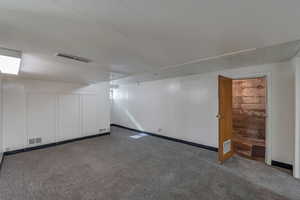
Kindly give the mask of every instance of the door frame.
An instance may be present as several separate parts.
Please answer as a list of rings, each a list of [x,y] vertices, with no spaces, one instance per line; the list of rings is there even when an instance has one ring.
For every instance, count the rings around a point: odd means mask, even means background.
[[[218,126],[219,132],[219,139],[218,160],[220,164],[232,157],[234,154],[233,146],[232,141],[233,132],[232,121],[232,90],[233,86],[231,78],[219,75],[218,78],[218,89],[219,105],[218,114],[216,117],[218,118],[219,128]],[[231,143],[230,144],[230,149],[225,154],[224,149],[224,145],[226,141]],[[230,100],[230,104],[231,108],[229,109],[230,113],[226,112],[228,105],[229,102],[226,100]],[[223,120],[228,118],[230,114],[230,131],[227,126],[229,122],[228,120]],[[230,82],[229,86],[231,87],[229,89],[228,87],[228,81]],[[224,101],[225,105],[221,102]],[[230,94],[227,93],[230,91]],[[227,90],[230,89],[229,91]],[[224,114],[225,116],[222,115]]]
[[[269,165],[271,165],[272,159],[272,98],[271,91],[272,93],[271,85],[272,87],[271,80],[271,72],[262,72],[262,73],[236,74],[234,75],[225,73],[220,75],[224,76],[223,75],[233,79],[233,80],[246,79],[256,78],[260,78],[264,77],[265,78],[267,83],[267,87],[266,92],[267,92],[266,97],[266,116],[267,114],[266,123],[266,135],[265,143],[266,141],[265,159],[265,163]]]

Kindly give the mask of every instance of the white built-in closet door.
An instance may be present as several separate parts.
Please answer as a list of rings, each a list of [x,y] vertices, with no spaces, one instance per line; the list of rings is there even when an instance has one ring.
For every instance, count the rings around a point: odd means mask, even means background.
[[[40,138],[42,139],[41,143],[48,143],[55,142],[56,130],[56,96],[52,94],[28,94],[27,99],[27,133],[28,139],[33,138]]]
[[[59,98],[59,140],[64,140],[69,139],[76,138],[81,136],[80,129],[80,99],[79,95],[60,95]]]
[[[98,107],[97,109],[97,100],[96,95],[83,95],[82,98],[82,112],[83,130],[83,134],[86,135],[93,135],[99,133],[99,126],[97,123],[98,119],[97,118]]]

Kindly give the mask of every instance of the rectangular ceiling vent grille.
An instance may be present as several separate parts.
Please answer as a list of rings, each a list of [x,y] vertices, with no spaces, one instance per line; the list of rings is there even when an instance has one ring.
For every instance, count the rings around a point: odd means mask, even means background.
[[[92,61],[89,59],[81,57],[68,54],[61,53],[57,53],[56,56],[68,59],[74,60],[80,62],[86,63],[90,63]]]

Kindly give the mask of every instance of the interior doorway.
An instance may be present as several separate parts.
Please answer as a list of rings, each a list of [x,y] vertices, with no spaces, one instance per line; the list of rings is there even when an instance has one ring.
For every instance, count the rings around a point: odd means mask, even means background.
[[[267,82],[266,77],[260,77],[258,78],[254,78],[240,79],[232,80],[232,127],[233,131],[232,140],[232,146],[234,153],[247,158],[263,162],[265,162],[266,142],[266,130],[267,86]]]

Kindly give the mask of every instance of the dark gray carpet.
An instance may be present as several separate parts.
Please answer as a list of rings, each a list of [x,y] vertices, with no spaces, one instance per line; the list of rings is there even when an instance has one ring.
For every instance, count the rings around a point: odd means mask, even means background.
[[[6,156],[2,168],[0,180],[0,200],[101,200],[140,200],[144,199],[163,200],[200,200],[239,200],[273,200],[300,199],[300,182],[286,173],[257,162],[235,157],[221,166],[216,162],[217,153],[190,146],[150,136],[135,140],[127,137],[136,133],[117,128],[112,128],[111,135],[76,142],[40,150]]]

